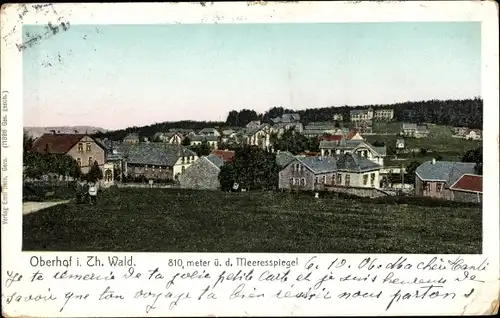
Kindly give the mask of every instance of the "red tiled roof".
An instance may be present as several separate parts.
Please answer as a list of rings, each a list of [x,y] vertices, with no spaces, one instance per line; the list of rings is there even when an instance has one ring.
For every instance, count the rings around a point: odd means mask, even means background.
[[[86,135],[84,134],[44,134],[34,141],[31,151],[40,153],[45,152],[57,154],[65,154],[79,141]]]
[[[320,139],[322,141],[338,141],[342,140],[343,135],[323,135],[325,136],[321,136]]]
[[[450,188],[452,190],[476,192],[482,193],[482,175],[477,175],[465,174],[457,180]]]
[[[235,153],[234,151],[224,150],[214,150],[211,155],[215,155],[222,159],[224,162],[225,163],[232,161],[235,155]]]

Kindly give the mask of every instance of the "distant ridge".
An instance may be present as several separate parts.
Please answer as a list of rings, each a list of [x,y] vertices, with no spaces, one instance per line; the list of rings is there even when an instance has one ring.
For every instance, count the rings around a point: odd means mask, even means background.
[[[104,133],[108,130],[98,127],[90,126],[61,126],[45,127],[41,127],[25,126],[24,131],[32,137],[37,138],[45,133],[51,133],[53,130],[57,133],[89,133],[87,134]]]

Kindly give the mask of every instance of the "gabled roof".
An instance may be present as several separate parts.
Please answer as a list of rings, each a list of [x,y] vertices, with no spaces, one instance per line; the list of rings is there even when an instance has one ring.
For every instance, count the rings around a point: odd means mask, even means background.
[[[337,167],[335,157],[319,157],[321,156],[313,157],[306,156],[304,157],[296,157],[294,158],[305,166],[315,174],[327,173],[336,171]]]
[[[83,134],[44,134],[35,140],[31,149],[32,152],[45,152],[57,154],[65,154],[84,137],[89,135]],[[100,147],[104,147],[103,149],[107,149],[101,143],[98,143]]]
[[[207,141],[217,141],[218,139],[218,137],[216,136],[209,136],[199,135],[195,135],[190,138],[190,141],[202,141],[200,142]]]
[[[198,134],[209,133],[218,133],[218,130],[214,128],[204,128],[198,132]]]
[[[235,151],[226,150],[222,150],[218,149],[219,150],[214,150],[211,154],[216,156],[220,158],[225,162],[230,162],[234,159],[235,153]]]
[[[337,161],[337,170],[347,171],[360,172],[374,170],[382,168],[382,166],[366,158],[357,155],[352,153],[347,153],[339,157]]]
[[[451,190],[462,191],[467,192],[482,193],[483,184],[482,183],[482,176],[480,175],[464,174],[450,187]]]
[[[140,142],[133,144],[122,143],[116,147],[117,151],[125,158],[128,163],[135,164],[166,166],[173,166],[181,156],[187,157],[190,156],[196,156],[196,153],[182,146],[178,145],[160,142],[159,143],[153,142],[150,143],[146,142]]]
[[[283,167],[286,166],[295,159],[294,155],[291,153],[287,151],[279,151],[276,155],[276,162],[278,165]]]
[[[208,161],[218,168],[220,169],[223,165],[224,164],[223,160],[219,157],[215,155],[209,155],[202,158]]]
[[[314,157],[304,156],[298,156],[294,158],[305,166],[315,174],[319,174],[339,171],[354,172],[356,173],[370,171],[380,169],[382,166],[367,159],[351,153],[347,153],[339,156],[325,157],[318,156]],[[288,165],[296,161],[292,160]]]
[[[462,175],[467,174],[474,174],[475,163],[458,162],[440,161],[436,161],[433,165],[432,161],[425,162],[416,169],[416,174],[421,180],[426,181],[440,181],[444,182],[449,186],[456,182]]]
[[[353,109],[355,110],[351,110],[350,113],[352,115],[356,115],[366,113],[368,113],[368,109]]]
[[[324,135],[320,137],[321,142],[322,141],[333,141],[340,142],[343,138],[343,136],[341,135]]]
[[[263,124],[257,127],[249,128],[248,128],[245,130],[244,135],[249,136],[251,136],[265,128],[270,126],[267,124]]]
[[[359,133],[357,130],[353,129],[354,130],[350,130],[348,134],[345,137],[346,140],[350,140]]]

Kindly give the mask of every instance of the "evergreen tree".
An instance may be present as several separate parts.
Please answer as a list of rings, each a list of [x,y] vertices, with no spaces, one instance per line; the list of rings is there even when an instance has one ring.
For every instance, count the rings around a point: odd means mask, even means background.
[[[103,177],[103,173],[97,161],[94,161],[94,162],[88,173],[87,173],[85,177],[86,179],[87,180],[91,182],[96,182],[102,179]]]

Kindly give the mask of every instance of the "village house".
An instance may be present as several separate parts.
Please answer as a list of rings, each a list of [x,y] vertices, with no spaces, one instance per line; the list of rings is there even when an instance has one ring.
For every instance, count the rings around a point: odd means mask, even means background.
[[[396,140],[396,149],[404,149],[405,147],[405,143],[404,139],[400,138]]]
[[[77,162],[80,167],[82,173],[88,173],[95,161],[102,170],[106,161],[106,157],[107,147],[100,141],[93,138],[86,134],[64,134],[50,133],[48,134],[44,134],[35,140],[30,151],[33,152],[39,153],[62,154],[70,156]]]
[[[276,133],[278,137],[282,136],[285,132],[291,129],[293,129],[294,132],[299,133],[299,134],[303,132],[304,128],[302,123],[298,122],[289,123],[287,122],[279,122],[272,125],[272,132]]]
[[[253,120],[255,121],[251,121],[244,127],[248,129],[253,129],[261,126],[261,121],[259,120]]]
[[[131,178],[144,177],[148,179],[173,180],[178,180],[179,176],[193,163],[198,159],[197,154],[183,146],[165,143],[160,143],[141,142],[132,144],[123,143],[116,146],[116,153],[123,159],[124,175]]]
[[[334,115],[333,113],[333,120],[336,121],[343,121],[343,114],[339,113],[335,113]]]
[[[172,133],[178,133],[182,135],[184,137],[188,136],[190,134],[195,134],[194,130],[193,129],[179,128],[170,128],[168,131]]]
[[[316,190],[324,189],[325,186],[355,187],[370,188],[378,188],[380,184],[379,173],[381,166],[367,159],[351,153],[345,153],[344,155],[328,157],[317,156],[315,157],[302,157],[298,156],[282,169],[279,174],[279,189]]]
[[[153,138],[162,142],[168,142],[166,143],[181,145],[184,138],[184,137],[181,133],[175,132],[169,132],[167,133],[156,133]]]
[[[453,135],[460,136],[462,136],[466,134],[469,129],[468,127],[454,127],[453,130]]]
[[[221,135],[221,134],[217,129],[213,128],[204,128],[198,132],[198,135],[205,136],[211,136],[220,137]]]
[[[244,144],[249,145],[254,145],[266,150],[270,148],[271,143],[270,142],[270,138],[272,131],[271,127],[267,124],[263,124],[258,127],[249,129],[247,128],[243,134],[243,140]]]
[[[481,175],[464,174],[452,185],[450,186],[451,194],[451,200],[463,202],[482,202],[483,188],[483,181]]]
[[[453,185],[465,174],[474,174],[475,163],[441,161],[440,161],[433,160],[425,162],[418,167],[415,172],[415,195],[451,200],[453,198],[450,188]]]
[[[482,135],[481,130],[474,129],[470,129],[466,131],[466,132],[463,136],[464,139],[469,140],[482,140]]]
[[[417,138],[427,138],[430,132],[426,125],[419,125],[411,123],[403,123],[401,133],[403,136]]]
[[[336,127],[333,123],[325,122],[327,123],[317,122],[312,122],[305,126],[304,127],[302,134],[307,137],[314,137],[321,136],[327,134],[337,134],[340,129]]]
[[[225,143],[230,142],[228,141],[234,140],[236,139],[237,131],[236,131],[232,129],[223,129],[221,133],[221,141]]]
[[[213,151],[212,151],[211,155],[214,155],[220,158],[224,163],[228,163],[232,161],[233,160],[235,155],[235,151],[218,149]]]
[[[384,121],[390,121],[393,119],[394,115],[394,110],[392,109],[378,109],[374,111],[373,117],[375,120]]]
[[[332,141],[320,141],[320,146],[319,146],[322,156],[336,156],[341,155],[347,153],[353,153],[358,155],[382,166],[384,165],[384,159],[386,156],[386,147],[376,147],[367,142],[363,140],[347,140],[343,138],[339,141],[336,140]]]
[[[371,108],[365,109],[355,109],[350,111],[350,118],[352,122],[363,121],[368,121],[373,119],[374,115],[373,108],[369,107]]]
[[[340,144],[340,143],[344,137],[343,135],[339,134],[335,135],[324,135],[319,137],[319,141],[326,141],[335,142],[337,145]]]
[[[218,144],[219,138],[215,136],[206,135],[208,136],[200,135],[195,135],[197,136],[193,136],[189,139],[190,141],[190,145],[192,146],[196,146],[200,145],[204,142],[206,142],[211,149],[216,149],[218,148]]]
[[[133,144],[134,143],[138,143],[140,140],[139,135],[136,133],[131,133],[127,135],[123,140],[124,143],[129,143]]]
[[[364,139],[361,135],[357,129],[352,129],[354,130],[350,130],[345,136],[345,139],[348,140],[364,140]]]
[[[179,178],[180,184],[182,188],[193,189],[214,190],[218,190],[220,187],[220,183],[218,177],[220,170],[224,163],[222,159],[215,155],[209,155],[199,159],[190,166]]]
[[[276,117],[272,119],[271,119],[274,124],[281,123],[299,123],[301,119],[300,114],[296,113],[285,113],[280,117]]]

